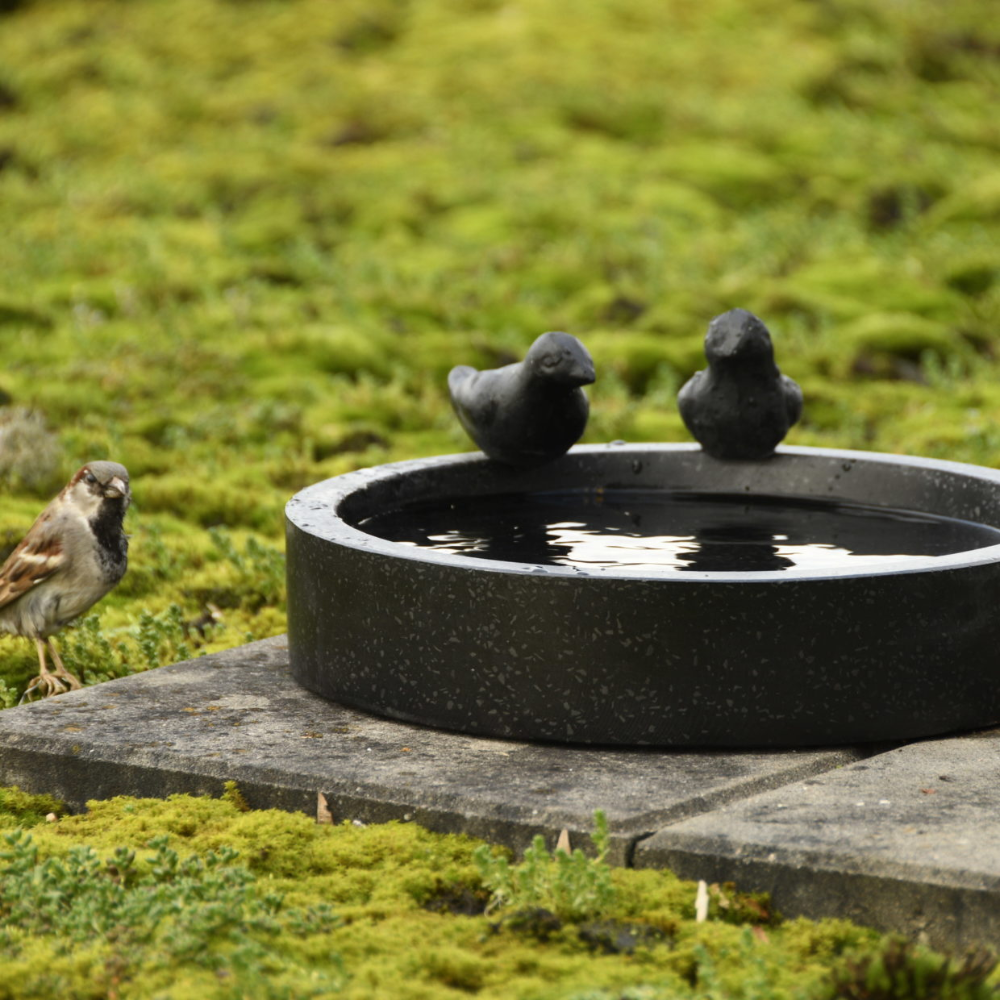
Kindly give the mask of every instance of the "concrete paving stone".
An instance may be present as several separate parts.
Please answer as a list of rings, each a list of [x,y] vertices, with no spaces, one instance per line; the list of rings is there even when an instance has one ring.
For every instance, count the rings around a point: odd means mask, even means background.
[[[445,732],[379,718],[334,704],[300,688],[289,674],[286,639],[279,637],[0,712],[0,783],[57,795],[73,808],[113,795],[162,796],[173,793],[220,794],[225,780],[235,780],[251,805],[316,813],[318,793],[324,794],[335,821],[414,820],[436,831],[466,833],[522,850],[539,831],[553,841],[562,829],[570,830],[572,846],[588,846],[594,810],[606,811],[614,843],[612,861],[627,865],[636,842],[668,824],[744,797],[862,759],[871,751],[856,748],[726,752],[576,747],[508,741]]]
[[[680,821],[638,844],[634,859],[637,866],[670,867],[686,878],[736,882],[741,888],[769,891],[777,908],[786,915],[835,916],[921,938],[938,947],[957,948],[1000,941],[1000,728],[952,738],[928,740],[900,747],[862,761],[740,800],[714,811]]]

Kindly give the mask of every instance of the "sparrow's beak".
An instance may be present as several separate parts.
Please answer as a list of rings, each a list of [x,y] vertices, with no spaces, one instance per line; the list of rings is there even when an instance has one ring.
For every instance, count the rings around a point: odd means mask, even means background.
[[[128,486],[121,478],[116,476],[111,479],[104,489],[103,496],[107,498],[119,498],[123,497],[130,501],[131,499]]]

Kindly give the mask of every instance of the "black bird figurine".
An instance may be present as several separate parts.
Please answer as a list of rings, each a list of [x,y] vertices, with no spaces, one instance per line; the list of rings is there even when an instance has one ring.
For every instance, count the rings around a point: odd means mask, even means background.
[[[589,412],[589,402],[581,386],[595,382],[594,364],[588,352],[577,338],[562,332],[546,332],[535,340],[523,361],[483,372],[464,365],[453,368],[447,378],[453,406],[464,428],[483,452],[495,460],[519,467],[536,466],[561,456],[579,439],[585,429]]]
[[[679,411],[687,427],[706,452],[716,458],[734,460],[756,460],[768,458],[802,413],[802,394],[798,385],[776,367],[769,331],[760,319],[743,309],[734,309],[712,320],[704,343],[708,368],[694,374],[682,388],[678,397]]]

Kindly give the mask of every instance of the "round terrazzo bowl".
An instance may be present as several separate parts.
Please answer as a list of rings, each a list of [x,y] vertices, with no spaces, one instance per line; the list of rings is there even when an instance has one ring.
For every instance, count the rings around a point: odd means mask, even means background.
[[[539,469],[520,471],[499,466],[477,453],[397,463],[351,473],[307,487],[286,507],[289,639],[292,674],[306,688],[335,701],[396,719],[482,735],[586,744],[737,747],[798,746],[906,739],[989,725],[1000,721],[1000,544],[896,563],[742,572],[599,569],[489,561],[390,542],[355,527],[373,513],[417,501],[598,487],[814,498],[923,512],[1000,528],[1000,472],[963,464],[862,452],[784,447],[768,462],[717,462],[693,445],[627,445],[583,446]]]

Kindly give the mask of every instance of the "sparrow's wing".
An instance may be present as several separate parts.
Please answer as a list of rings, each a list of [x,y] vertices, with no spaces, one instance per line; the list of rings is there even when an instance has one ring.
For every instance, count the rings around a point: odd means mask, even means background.
[[[30,589],[55,573],[65,562],[63,547],[53,530],[54,524],[43,515],[35,524],[0,569],[0,608],[13,603]]]

